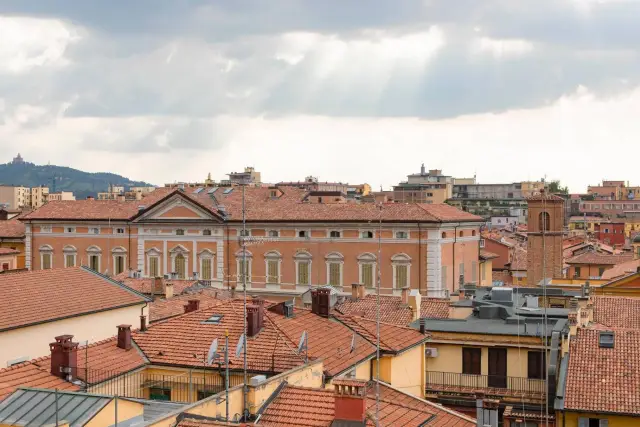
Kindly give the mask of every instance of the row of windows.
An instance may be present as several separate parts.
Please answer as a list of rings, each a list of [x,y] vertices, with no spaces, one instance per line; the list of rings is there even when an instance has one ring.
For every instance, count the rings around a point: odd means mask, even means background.
[[[409,234],[405,231],[395,231],[395,239],[409,239]],[[342,232],[338,230],[331,230],[327,233],[329,238],[342,238]],[[369,239],[374,238],[374,231],[360,231],[360,238]],[[296,233],[298,238],[310,238],[310,230],[300,230]],[[275,238],[280,237],[280,230],[269,230],[267,234],[269,238],[270,237]],[[251,236],[251,230],[245,229],[247,230],[239,230],[239,235],[247,237]]]
[[[325,264],[327,279],[326,284],[334,286],[343,286],[344,265],[342,262],[328,261]],[[311,285],[312,273],[312,262],[309,260],[295,260],[296,282],[297,285]],[[409,274],[410,264],[403,264],[393,263],[393,286],[396,288],[403,288],[409,286]],[[376,283],[376,264],[368,262],[359,264],[359,282],[370,288],[374,287]],[[277,259],[266,259],[266,284],[277,284],[281,283],[281,260]],[[247,258],[246,261],[241,258],[237,260],[238,282],[243,282],[246,277],[247,284],[252,282],[252,259]]]
[[[114,275],[122,274],[125,270],[126,262],[126,255],[113,255]],[[53,262],[53,252],[43,252],[41,255],[41,269],[51,269],[54,267]],[[92,254],[88,256],[88,264],[90,268],[101,273],[101,255],[97,254]],[[64,256],[64,267],[68,268],[77,266],[77,255],[74,253],[66,253]]]
[[[101,231],[101,227],[91,227],[88,229],[88,233],[98,235]],[[114,234],[125,234],[126,232],[125,228],[114,228],[113,231]],[[41,232],[46,233],[50,233],[52,230],[51,226],[41,226]],[[67,233],[76,233],[76,227],[65,227],[64,232]],[[175,229],[175,235],[181,236],[185,235],[185,229]],[[207,236],[212,236],[212,229],[205,229],[202,231],[202,235]]]
[[[470,375],[481,375],[482,369],[482,348],[462,347],[462,373]],[[527,377],[530,379],[545,379],[546,373],[546,365],[544,359],[544,352],[540,351],[528,351],[527,358]],[[498,349],[490,349],[495,351],[496,355],[489,354],[489,363],[490,367],[494,372],[490,372],[488,376],[502,377],[506,378],[507,354],[506,349]],[[501,371],[499,374],[495,372]]]
[[[190,277],[188,267],[187,258],[183,253],[179,253],[172,257],[172,272],[176,273],[178,279],[186,279]],[[208,255],[199,257],[200,270],[200,274],[199,278],[203,280],[214,280],[213,272],[214,258]],[[148,277],[158,277],[162,275],[160,271],[160,256],[148,256]]]

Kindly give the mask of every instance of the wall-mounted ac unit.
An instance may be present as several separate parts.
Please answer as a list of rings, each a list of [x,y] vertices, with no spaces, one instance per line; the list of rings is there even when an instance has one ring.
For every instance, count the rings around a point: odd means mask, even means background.
[[[437,357],[438,355],[438,349],[436,348],[425,348],[425,357]]]

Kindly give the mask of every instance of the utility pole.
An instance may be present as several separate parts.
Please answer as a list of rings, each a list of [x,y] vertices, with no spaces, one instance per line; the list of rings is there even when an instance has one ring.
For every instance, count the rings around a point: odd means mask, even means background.
[[[248,340],[246,339],[247,335],[247,302],[246,279],[248,270],[246,262],[246,222],[245,199],[245,182],[243,181],[241,185],[242,187],[242,232],[241,241],[243,262],[242,262],[243,294],[243,329],[244,333],[243,352],[243,363],[244,379],[243,392],[244,396],[243,407],[244,408],[243,412],[244,421],[248,421],[249,413],[247,402],[248,396],[248,392],[247,357],[247,350]]]

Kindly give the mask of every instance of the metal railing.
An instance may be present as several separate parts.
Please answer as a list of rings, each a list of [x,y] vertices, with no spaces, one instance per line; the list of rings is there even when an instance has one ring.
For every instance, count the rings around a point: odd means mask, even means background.
[[[441,372],[427,371],[426,376],[426,392],[442,392],[471,393],[482,392],[487,394],[503,396],[527,396],[533,398],[540,398],[544,396],[546,384],[544,379],[533,379],[527,378],[492,375],[478,375],[447,372]]]

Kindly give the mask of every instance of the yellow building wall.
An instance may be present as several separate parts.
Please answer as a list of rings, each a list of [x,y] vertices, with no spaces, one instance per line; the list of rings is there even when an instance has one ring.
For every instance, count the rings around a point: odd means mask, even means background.
[[[480,263],[480,275],[479,273],[480,281],[480,286],[492,286],[493,279],[492,278],[492,267],[493,263],[491,259]],[[484,266],[484,272],[483,269],[483,264]]]
[[[383,356],[380,360],[380,379],[405,392],[421,398],[424,397],[425,375],[424,345],[420,345],[398,355],[389,355]],[[372,360],[373,376],[375,379],[377,373],[376,368],[377,364],[376,359]]]
[[[106,395],[117,395],[135,398],[149,398],[149,394],[148,389],[144,387],[145,375],[145,368],[141,369],[113,379],[111,379],[99,384],[89,387],[88,392],[90,393]]]
[[[23,241],[19,242],[0,241],[0,248],[14,248],[21,252],[17,256],[17,269],[21,269],[25,268],[25,245]]]
[[[105,427],[114,425],[116,420],[116,400],[114,398],[84,426],[89,427]],[[143,416],[143,405],[140,403],[130,401],[123,399],[117,399],[117,418],[118,422],[123,422],[130,419]]]
[[[636,427],[640,425],[640,417],[620,416],[600,414],[580,413],[567,412],[565,413],[558,413],[556,418],[558,426],[569,427],[579,427],[578,421],[580,417],[607,419],[609,427]]]
[[[141,310],[144,304],[75,317],[7,331],[0,333],[0,367],[6,367],[8,361],[23,357],[30,359],[50,355],[49,343],[54,342],[54,337],[65,334],[73,334],[75,342],[81,343],[87,340],[91,343],[112,337],[117,335],[117,325],[124,324],[131,324],[135,329],[139,326]],[[145,309],[145,314],[148,315],[148,309]]]

